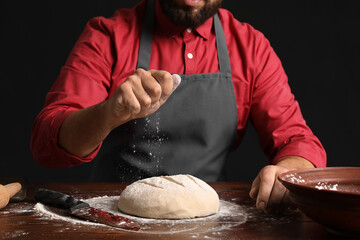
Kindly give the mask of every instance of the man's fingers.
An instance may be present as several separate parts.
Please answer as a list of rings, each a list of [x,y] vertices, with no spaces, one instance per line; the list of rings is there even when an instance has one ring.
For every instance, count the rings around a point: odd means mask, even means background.
[[[173,82],[173,87],[172,92],[180,85],[181,81],[181,77],[177,74],[173,74],[172,76]]]
[[[261,210],[265,211],[267,213],[274,212],[272,211],[280,212],[284,210],[288,207],[290,202],[289,197],[289,193],[285,187],[281,183],[277,178],[279,174],[289,170],[286,168],[274,165],[270,165],[263,168],[257,176],[252,185],[250,195],[254,200],[256,197],[256,207]]]
[[[276,210],[283,211],[284,207],[285,207],[284,200],[286,200],[286,198],[284,198],[286,193],[286,189],[275,177],[275,180],[270,197],[269,198],[267,210],[271,212],[271,211]]]
[[[141,108],[145,107],[149,107],[151,105],[152,101],[151,97],[149,95],[145,90],[140,79],[135,75],[130,75],[132,76],[128,77],[127,82],[123,84],[128,85],[132,86],[131,87],[131,91],[133,92],[139,103]]]
[[[267,209],[267,204],[271,195],[275,179],[273,174],[271,174],[272,170],[271,167],[273,166],[269,166],[265,168],[260,172],[260,182],[259,189],[257,197],[256,205],[258,209],[263,210]]]
[[[259,174],[252,183],[251,188],[249,194],[249,195],[252,199],[256,199],[259,189],[260,179]]]
[[[140,112],[141,110],[141,106],[135,94],[131,85],[132,84],[124,83],[119,87],[120,93],[120,94],[117,99],[118,108],[119,107],[123,106],[132,114],[136,114]]]
[[[272,205],[278,205],[282,203],[283,197],[286,191],[286,189],[279,181],[275,179],[273,187],[269,201],[270,201]]]
[[[154,79],[156,79],[156,80],[160,86],[161,91],[160,95],[163,96],[168,96],[172,93],[173,89],[173,78],[171,74],[169,72],[161,70],[149,70],[149,71]]]
[[[166,71],[158,70],[151,70],[147,71],[143,69],[137,69],[132,75],[128,77],[124,83],[120,85],[112,98],[116,105],[112,105],[115,107],[114,111],[116,115],[127,119],[126,114],[130,114],[134,118],[144,117],[150,115],[158,109],[167,99],[175,89],[180,84],[181,80],[180,76],[176,74],[172,75]]]
[[[181,81],[181,77],[179,75],[175,74],[172,75],[173,84],[173,88],[171,92],[169,93],[171,94],[166,95],[162,95],[160,99],[159,100],[160,106],[164,104],[171,95],[176,88],[180,85]]]
[[[139,93],[142,92],[149,96],[151,100],[151,104],[157,102],[160,98],[162,94],[162,88],[159,82],[154,77],[150,71],[147,71],[143,69],[137,69],[133,75],[132,76],[140,83],[137,85],[134,84],[134,88],[138,89]],[[129,79],[130,78],[126,79],[129,80]]]

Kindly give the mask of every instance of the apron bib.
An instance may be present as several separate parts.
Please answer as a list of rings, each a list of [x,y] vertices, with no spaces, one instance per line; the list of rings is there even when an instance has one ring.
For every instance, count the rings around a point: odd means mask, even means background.
[[[189,75],[181,75],[181,83],[163,106],[153,114],[145,118],[134,120],[120,126],[111,132],[104,142],[95,161],[91,180],[100,181],[117,181],[130,182],[153,176],[180,174],[190,174],[198,177],[206,181],[217,181],[220,175],[225,161],[233,145],[237,131],[237,111],[228,52],[224,34],[218,15],[214,14],[214,23],[220,72]],[[151,50],[155,11],[155,0],[150,0],[145,14],[139,49],[138,62],[137,66],[147,70],[150,64]]]

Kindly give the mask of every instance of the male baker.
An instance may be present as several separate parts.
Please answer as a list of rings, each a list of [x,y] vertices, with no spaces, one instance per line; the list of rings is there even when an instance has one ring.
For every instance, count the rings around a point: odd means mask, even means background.
[[[90,20],[66,61],[57,80],[47,95],[45,106],[39,114],[34,124],[31,141],[32,152],[35,160],[45,166],[55,168],[73,166],[95,160],[91,180],[131,181],[155,175],[186,173],[196,176],[206,181],[216,181],[229,152],[243,137],[248,120],[252,121],[258,133],[263,150],[269,158],[270,164],[262,169],[252,184],[250,196],[256,200],[256,207],[267,212],[289,203],[287,190],[276,180],[278,175],[288,170],[321,167],[326,166],[326,154],[321,144],[306,124],[288,84],[286,75],[280,61],[264,36],[249,25],[236,20],[229,11],[219,8],[222,0],[145,0],[132,9],[120,9],[110,18],[97,17]]]

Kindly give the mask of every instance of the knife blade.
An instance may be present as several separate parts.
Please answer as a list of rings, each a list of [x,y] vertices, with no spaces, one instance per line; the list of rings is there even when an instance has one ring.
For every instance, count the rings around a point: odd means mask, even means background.
[[[137,222],[128,218],[117,215],[95,208],[91,207],[88,203],[81,201],[73,197],[66,194],[47,189],[39,188],[35,193],[35,200],[45,205],[51,206],[67,210],[70,214],[79,218],[88,220],[94,222],[100,223],[119,228],[136,231],[140,230],[141,225]]]

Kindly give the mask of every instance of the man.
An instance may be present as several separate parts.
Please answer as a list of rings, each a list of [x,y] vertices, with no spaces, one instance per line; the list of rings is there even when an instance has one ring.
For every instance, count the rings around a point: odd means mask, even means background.
[[[95,160],[92,180],[115,180],[130,181],[155,175],[183,173],[189,173],[208,181],[216,181],[229,151],[243,137],[248,120],[252,121],[258,132],[263,149],[268,156],[271,164],[263,168],[254,181],[250,193],[258,208],[267,212],[289,204],[288,192],[277,180],[278,175],[289,170],[326,166],[326,155],[322,145],[307,126],[287,83],[287,78],[279,60],[265,37],[247,24],[238,22],[228,11],[219,8],[222,0],[150,0],[141,3],[132,9],[119,9],[112,18],[94,18],[89,22],[72,51],[56,82],[48,94],[45,105],[34,123],[31,145],[34,157],[40,164],[50,167],[61,167],[72,166]]]

